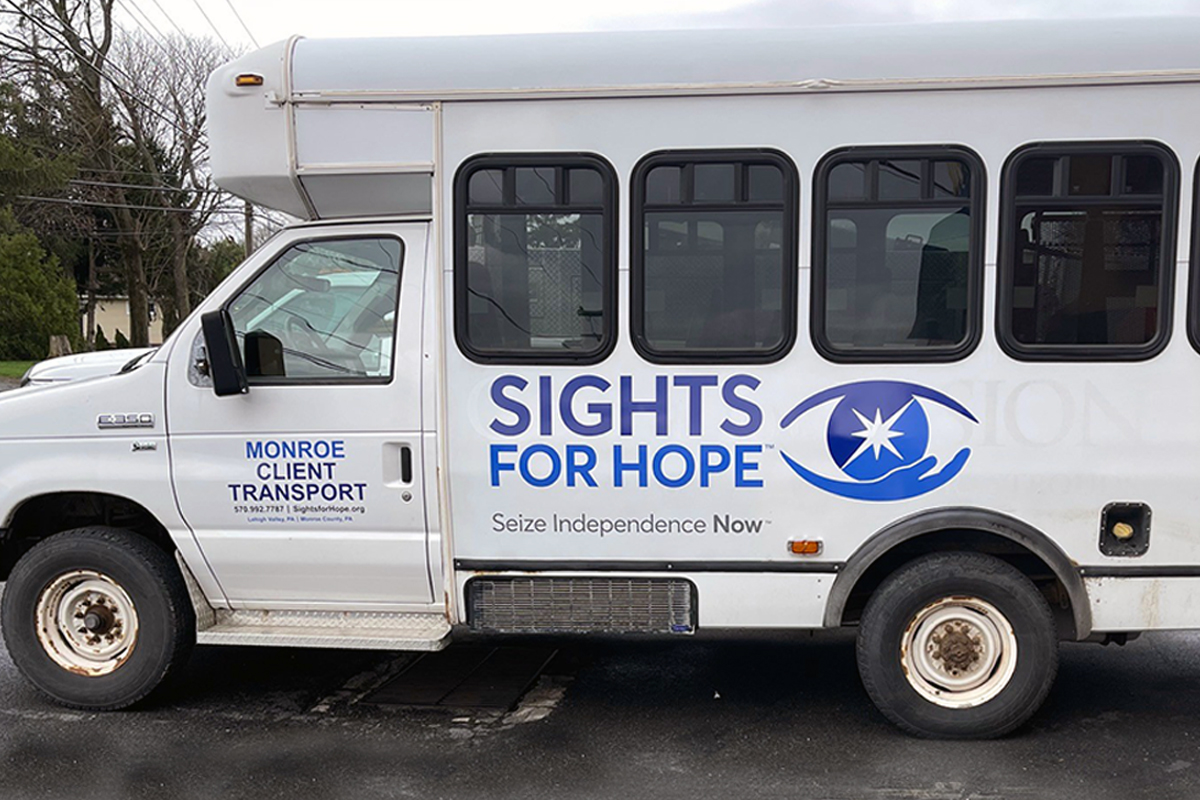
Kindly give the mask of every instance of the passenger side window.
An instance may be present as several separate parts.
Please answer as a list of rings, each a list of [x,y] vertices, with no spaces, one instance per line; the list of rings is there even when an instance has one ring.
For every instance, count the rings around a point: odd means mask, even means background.
[[[616,270],[616,177],[606,161],[591,155],[560,154],[552,155],[488,156],[473,159],[461,168],[456,179],[455,331],[461,350],[475,361],[515,363],[597,363],[609,353],[615,341],[615,320],[612,313]]]
[[[944,361],[963,357],[979,340],[983,233],[984,170],[978,157],[966,148],[943,147],[852,148],[831,154],[823,160],[816,171],[816,224],[814,231],[812,328],[816,347],[833,361]]]
[[[1000,343],[1014,358],[1078,360],[1146,358],[1159,351],[1169,336],[1171,265],[1173,261],[1178,170],[1176,159],[1165,147],[1151,143],[1108,143],[1042,144],[1024,148],[1011,157],[1004,175],[999,318]]]
[[[391,377],[402,248],[400,240],[388,236],[358,239],[318,240],[295,244],[255,278],[228,306],[250,383],[304,382],[387,382]]]
[[[797,257],[797,178],[793,164],[780,152],[756,151],[659,152],[644,158],[634,171],[634,216],[632,224],[632,331],[635,345],[646,359],[663,364],[689,361],[761,363],[779,359],[794,342]]]

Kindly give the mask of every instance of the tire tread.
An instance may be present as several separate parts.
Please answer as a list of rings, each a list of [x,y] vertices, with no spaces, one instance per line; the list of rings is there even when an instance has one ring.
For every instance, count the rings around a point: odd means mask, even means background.
[[[861,679],[867,693],[881,713],[891,722],[906,733],[921,738],[995,738],[1006,735],[1024,724],[1043,703],[1055,680],[1058,668],[1057,643],[1052,647],[1036,693],[1019,713],[1003,715],[974,731],[933,731],[919,727],[899,711],[878,679],[881,674],[876,663],[881,654],[870,649],[864,642],[877,640],[882,631],[876,630],[885,623],[880,609],[892,605],[899,599],[895,595],[911,592],[951,574],[968,575],[1007,582],[1026,591],[1032,613],[1038,616],[1040,626],[1054,635],[1055,623],[1049,605],[1027,576],[1005,561],[987,554],[965,551],[928,554],[903,565],[876,589],[864,610],[859,630],[856,657]]]
[[[9,578],[0,612],[0,623],[7,641],[17,623],[18,606],[22,598],[12,596],[10,590],[15,583],[19,586],[26,572],[34,569],[38,562],[77,550],[81,543],[93,543],[109,549],[118,550],[137,559],[150,572],[155,583],[164,590],[163,597],[176,626],[168,655],[159,666],[157,680],[150,682],[139,692],[108,702],[82,702],[58,696],[46,690],[17,657],[13,659],[19,669],[40,694],[60,706],[84,711],[113,711],[133,706],[170,685],[186,663],[195,644],[195,618],[190,596],[182,576],[170,555],[157,545],[144,537],[127,530],[104,526],[89,526],[54,534],[35,545],[15,565]],[[12,654],[13,647],[10,641],[9,648]]]

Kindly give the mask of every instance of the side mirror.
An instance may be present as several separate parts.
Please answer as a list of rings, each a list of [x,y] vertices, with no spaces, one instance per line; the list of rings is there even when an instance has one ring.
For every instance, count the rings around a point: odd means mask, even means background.
[[[214,392],[217,396],[223,396],[247,393],[249,389],[246,374],[232,321],[227,309],[204,313],[201,318],[202,331],[208,358],[209,374],[212,380]]]

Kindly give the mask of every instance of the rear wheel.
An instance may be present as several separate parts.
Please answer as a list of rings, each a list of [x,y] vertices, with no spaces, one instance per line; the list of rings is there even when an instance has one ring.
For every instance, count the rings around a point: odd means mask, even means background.
[[[169,556],[154,544],[125,530],[95,527],[57,534],[36,545],[15,565],[5,588],[0,616],[5,641],[15,664],[32,684],[51,699],[63,705],[91,710],[113,710],[136,703],[173,675],[186,660],[195,639],[195,616],[181,575]]]
[[[1030,580],[1012,566],[992,556],[974,553],[939,553],[916,559],[890,576],[873,595],[864,612],[857,643],[858,665],[865,689],[881,712],[899,727],[915,735],[938,738],[989,738],[1004,735],[1027,721],[1043,703],[1057,671],[1057,635],[1049,606]]]

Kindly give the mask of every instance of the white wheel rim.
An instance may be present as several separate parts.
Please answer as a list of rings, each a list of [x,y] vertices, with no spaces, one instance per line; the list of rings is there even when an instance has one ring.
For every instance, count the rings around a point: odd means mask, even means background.
[[[138,616],[133,603],[122,587],[113,579],[98,572],[87,570],[76,570],[59,576],[50,582],[39,595],[36,612],[38,640],[46,654],[62,668],[75,674],[91,677],[109,675],[129,659],[137,640]]]
[[[920,610],[909,623],[902,638],[900,653],[902,670],[909,684],[926,700],[947,708],[962,709],[982,705],[997,696],[1011,681],[1017,662],[1017,639],[1010,623],[993,605],[974,597],[957,596],[940,599]]]

